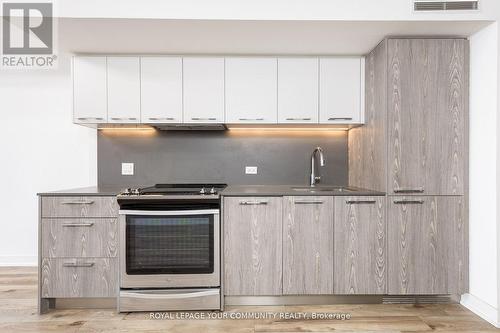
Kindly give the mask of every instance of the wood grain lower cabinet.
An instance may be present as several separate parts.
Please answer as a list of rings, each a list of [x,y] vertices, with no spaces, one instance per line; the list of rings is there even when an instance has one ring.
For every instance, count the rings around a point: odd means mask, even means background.
[[[386,232],[385,197],[335,197],[335,204],[334,271],[334,294],[386,294],[387,270]]]
[[[118,263],[116,258],[59,258],[55,259],[49,258],[44,258],[41,264],[41,297],[61,297],[65,298],[74,297],[116,297],[118,288],[117,284]]]
[[[44,258],[69,257],[117,257],[118,247],[117,218],[111,218],[109,219],[42,219],[42,255]]]
[[[389,264],[388,275],[388,294],[459,294],[467,291],[468,280],[467,227],[464,216],[464,198],[460,196],[428,196],[415,197],[390,197],[388,205],[388,260]]]
[[[226,197],[223,202],[224,230],[224,287],[225,295],[281,295],[282,291],[282,197]]]
[[[283,294],[288,295],[315,294],[331,294],[333,290],[333,222],[334,214],[333,197],[320,196],[316,197],[310,196],[291,196],[283,198],[284,211],[283,222]]]
[[[40,211],[39,230],[39,312],[43,313],[53,306],[55,298],[95,298],[116,297],[118,290],[118,250],[119,246],[118,233],[118,205],[114,196],[45,196],[40,196],[39,205]]]

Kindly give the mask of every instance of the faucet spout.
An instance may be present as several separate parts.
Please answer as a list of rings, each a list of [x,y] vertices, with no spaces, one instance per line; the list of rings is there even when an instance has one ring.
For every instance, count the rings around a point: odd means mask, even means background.
[[[321,174],[320,176],[319,171],[320,170],[316,171],[316,156],[319,155],[319,163],[322,168],[326,165],[326,161],[323,150],[321,147],[316,147],[313,152],[311,156],[311,169],[310,182],[310,186],[314,186],[320,182],[321,180]]]

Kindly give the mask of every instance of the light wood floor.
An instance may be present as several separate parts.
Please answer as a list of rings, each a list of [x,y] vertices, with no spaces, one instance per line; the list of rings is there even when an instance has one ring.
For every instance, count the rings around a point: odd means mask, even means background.
[[[334,312],[351,313],[352,319],[343,321],[331,320],[151,320],[148,313],[117,314],[114,310],[52,310],[49,314],[37,315],[36,287],[37,277],[35,268],[0,268],[0,332],[160,332],[189,332],[201,333],[222,332],[226,333],[239,332],[323,332],[327,331],[346,332],[425,332],[435,331],[441,333],[460,332],[500,332],[491,325],[458,304],[432,305],[351,305],[252,307],[229,307],[227,311],[240,311],[251,312],[255,311],[318,312]]]

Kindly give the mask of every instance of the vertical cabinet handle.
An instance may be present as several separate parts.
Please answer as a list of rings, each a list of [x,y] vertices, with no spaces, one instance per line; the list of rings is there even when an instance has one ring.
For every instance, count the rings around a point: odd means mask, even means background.
[[[63,263],[63,267],[93,267],[95,263],[93,262],[80,263],[70,262],[65,262],[67,263]]]

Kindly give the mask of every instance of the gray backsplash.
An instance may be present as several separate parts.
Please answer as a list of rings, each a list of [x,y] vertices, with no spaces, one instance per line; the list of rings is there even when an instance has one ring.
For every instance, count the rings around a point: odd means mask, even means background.
[[[98,185],[103,186],[129,187],[151,185],[157,183],[188,182],[221,182],[231,184],[307,184],[309,180],[311,153],[316,146],[320,146],[325,150],[327,163],[320,171],[322,175],[322,184],[347,185],[348,167],[347,132],[281,132],[261,133],[233,131],[161,132],[108,132],[98,131]],[[121,162],[135,162],[135,174],[131,176],[121,176]],[[258,166],[258,175],[245,175],[245,166]]]

